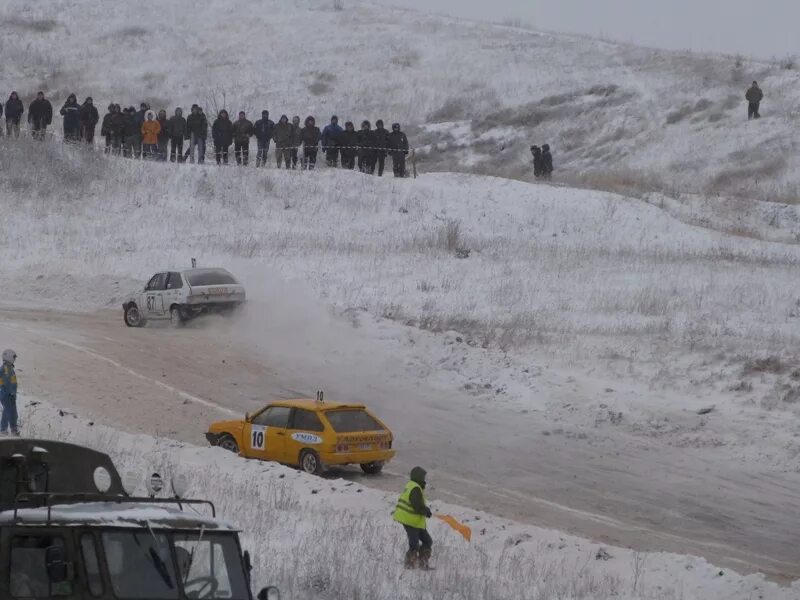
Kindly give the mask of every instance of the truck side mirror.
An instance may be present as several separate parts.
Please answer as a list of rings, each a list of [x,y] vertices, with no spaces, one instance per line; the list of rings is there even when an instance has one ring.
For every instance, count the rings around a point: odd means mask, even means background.
[[[274,586],[268,586],[261,589],[257,596],[257,600],[280,600],[280,592],[278,588]]]
[[[46,549],[45,554],[46,569],[49,581],[52,583],[61,583],[69,580],[70,571],[68,563],[66,561],[66,556],[64,548],[60,546],[51,546]]]

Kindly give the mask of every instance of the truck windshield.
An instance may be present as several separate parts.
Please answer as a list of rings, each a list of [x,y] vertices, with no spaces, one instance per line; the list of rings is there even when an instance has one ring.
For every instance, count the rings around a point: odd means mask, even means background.
[[[201,532],[165,534],[146,531],[123,531],[108,531],[102,535],[109,573],[115,597],[121,600],[171,600],[185,597],[194,600],[250,600],[244,570],[235,537],[230,534]],[[179,592],[183,589],[185,596]]]
[[[108,569],[115,596],[120,599],[131,600],[145,599],[150,600],[169,600],[179,598],[179,590],[168,539],[166,535],[145,530],[136,532],[126,531],[117,531],[103,533],[103,544],[105,551]]]
[[[247,585],[238,547],[233,536],[229,534],[199,532],[187,534],[174,534],[174,542],[180,576],[187,597],[201,599],[249,600]]]

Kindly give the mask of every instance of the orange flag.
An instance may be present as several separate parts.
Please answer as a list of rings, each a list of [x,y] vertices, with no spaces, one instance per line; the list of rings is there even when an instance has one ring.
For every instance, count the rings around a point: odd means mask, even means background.
[[[465,539],[467,542],[471,541],[471,528],[468,526],[461,523],[452,516],[440,514],[436,514],[435,517],[446,523],[455,530],[459,532]]]

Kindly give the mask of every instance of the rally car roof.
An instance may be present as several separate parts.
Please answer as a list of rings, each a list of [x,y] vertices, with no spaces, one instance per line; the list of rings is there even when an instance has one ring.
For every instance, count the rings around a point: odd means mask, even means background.
[[[323,410],[348,409],[366,409],[366,405],[358,403],[350,403],[332,402],[326,401],[320,402],[314,399],[302,398],[297,399],[276,400],[269,403],[269,406],[282,406],[294,408],[298,408],[315,411]]]

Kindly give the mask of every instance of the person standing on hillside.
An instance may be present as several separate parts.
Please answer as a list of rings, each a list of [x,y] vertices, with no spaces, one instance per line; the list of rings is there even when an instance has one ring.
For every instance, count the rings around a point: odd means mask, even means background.
[[[53,111],[51,103],[45,99],[43,91],[39,91],[36,98],[31,104],[29,108],[28,121],[32,129],[34,139],[43,140],[46,134],[46,129],[52,122]]]
[[[330,167],[336,167],[338,159],[340,141],[343,131],[338,122],[338,117],[333,115],[330,122],[323,130],[321,140],[322,148],[326,156],[326,164]]]
[[[541,173],[543,178],[549,181],[551,178],[553,170],[553,161],[551,152],[548,144],[543,144],[541,151]]]
[[[763,99],[763,93],[756,81],[753,81],[752,86],[747,91],[745,97],[748,103],[748,120],[761,118],[760,117],[759,107],[760,109],[760,103]]]
[[[292,130],[291,153],[291,157],[292,169],[296,169],[298,161],[299,149],[302,144],[302,129],[299,116],[294,116],[292,119]]]
[[[143,158],[149,160],[154,160],[158,158],[158,139],[161,128],[161,124],[155,119],[155,115],[152,110],[147,112],[146,119],[141,128],[143,144]]]
[[[275,125],[273,121],[269,119],[269,110],[262,110],[261,115],[261,119],[257,120],[254,125],[254,132],[257,142],[257,152],[256,167],[266,166],[269,147],[274,133]]]
[[[81,139],[89,145],[93,145],[94,136],[96,127],[99,120],[99,115],[97,109],[93,104],[93,100],[91,97],[87,97],[80,109],[79,114],[81,126]]]
[[[389,135],[388,140],[388,145],[393,164],[393,173],[395,177],[406,177],[405,169],[406,157],[409,151],[409,144],[406,135],[401,130],[399,122],[392,125],[392,131]]]
[[[146,119],[146,114],[150,109],[149,104],[145,102],[142,102],[138,111],[134,110],[132,114],[133,124],[136,127],[132,137],[129,141],[129,145],[133,146],[133,153],[134,157],[139,158],[142,156],[142,142],[141,129]]]
[[[384,171],[385,161],[387,154],[387,150],[389,146],[389,131],[385,129],[383,120],[376,120],[376,128],[373,133],[373,140],[375,147],[375,153],[377,168],[377,175],[382,176]]]
[[[21,117],[24,112],[24,107],[22,101],[20,100],[16,91],[12,91],[6,103],[5,110],[6,127],[7,135],[10,136],[13,134],[15,138],[19,138]]]
[[[15,351],[11,349],[5,349],[2,354],[2,366],[0,366],[0,405],[2,405],[2,416],[0,419],[0,435],[7,435],[10,431],[12,435],[19,436],[17,405],[17,379],[15,371],[15,363],[17,356]]]
[[[409,548],[405,555],[405,566],[409,569],[417,568],[428,569],[433,544],[432,539],[426,527],[426,519],[433,515],[426,503],[424,491],[426,484],[426,471],[418,466],[412,469],[410,473],[410,480],[406,485],[397,502],[396,508],[393,514],[393,519],[403,525],[407,535]]]
[[[163,162],[167,161],[169,137],[167,129],[167,125],[168,121],[167,117],[166,110],[162,109],[158,112],[157,120],[160,126],[160,132],[158,136],[158,160]]]
[[[355,132],[354,125],[351,121],[347,121],[343,132],[340,137],[341,168],[353,170],[355,168],[358,142],[358,132]]]
[[[376,157],[375,156],[373,132],[369,121],[364,120],[361,125],[361,129],[358,133],[358,167],[361,172],[367,174],[374,174]]]
[[[119,104],[113,104],[113,114],[110,119],[110,124],[109,126],[111,137],[112,154],[119,155],[123,152],[123,143],[125,130],[127,122],[126,116],[123,112]]]
[[[303,153],[302,170],[314,170],[317,161],[318,149],[321,137],[320,129],[316,127],[314,117],[308,116],[305,121],[302,131]]]
[[[237,121],[233,124],[234,134],[234,148],[237,165],[242,166],[247,166],[249,161],[249,149],[250,139],[254,134],[254,125],[246,117],[246,113],[240,110]]]
[[[275,126],[273,133],[273,138],[275,142],[276,152],[276,163],[277,168],[281,168],[282,161],[285,165],[285,168],[289,170],[292,156],[291,148],[293,137],[293,125],[289,123],[288,116],[284,114],[280,117],[279,121]]]
[[[80,107],[78,103],[75,94],[70,94],[59,112],[63,118],[63,126],[64,140],[68,142],[73,141],[78,141],[80,137]]]
[[[113,142],[111,125],[114,115],[115,106],[113,103],[108,105],[107,112],[104,116],[101,125],[101,130],[100,134],[105,140],[105,145],[104,154],[111,154],[113,146]]]
[[[187,119],[187,130],[186,137],[189,141],[189,154],[190,162],[195,163],[195,158],[194,148],[197,148],[197,160],[198,164],[204,164],[208,126],[208,122],[206,117],[201,108],[195,103],[191,109],[191,113]]]
[[[183,116],[182,108],[179,107],[175,109],[174,115],[167,121],[167,129],[170,142],[170,161],[179,163],[183,161],[183,145],[187,130],[187,124],[186,120]]]
[[[542,152],[539,146],[533,145],[529,148],[533,158],[534,177],[537,179],[541,177],[542,173]]]
[[[123,141],[123,155],[130,158],[137,158],[141,153],[137,150],[141,145],[141,127],[136,124],[136,111],[135,107],[131,106],[123,112],[124,116]]]
[[[217,119],[214,122],[212,128],[212,137],[215,149],[215,157],[217,165],[228,165],[229,151],[230,146],[233,142],[234,131],[233,130],[233,123],[231,122],[227,111],[223,109],[219,111]]]

